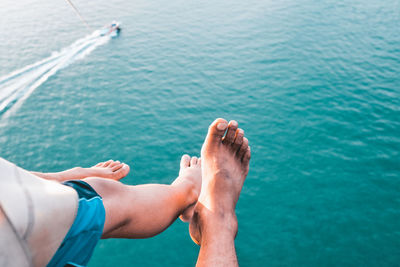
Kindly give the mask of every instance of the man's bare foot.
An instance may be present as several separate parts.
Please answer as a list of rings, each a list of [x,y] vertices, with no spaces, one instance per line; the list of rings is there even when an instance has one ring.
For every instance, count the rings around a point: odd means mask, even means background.
[[[185,222],[187,222],[192,218],[194,210],[195,203],[196,203],[200,194],[201,186],[201,159],[194,156],[192,158],[188,155],[183,155],[181,159],[180,166],[179,177],[171,184],[177,186],[181,186],[184,190],[184,197],[186,205],[185,209],[180,216],[180,219]]]
[[[201,244],[203,234],[211,228],[215,227],[219,227],[230,232],[235,237],[238,227],[235,212],[235,207],[237,202],[245,179],[249,170],[249,163],[251,154],[247,138],[244,137],[244,131],[238,128],[238,124],[235,120],[228,123],[225,119],[217,119],[210,125],[209,130],[201,151],[202,167],[202,183],[200,196],[194,210],[194,214],[189,227],[189,231],[194,243]]]
[[[90,168],[86,169],[88,177],[90,176],[93,177],[98,177],[107,178],[115,180],[120,180],[126,176],[129,173],[130,169],[129,165],[122,163],[118,161],[109,160],[105,162],[101,162]]]

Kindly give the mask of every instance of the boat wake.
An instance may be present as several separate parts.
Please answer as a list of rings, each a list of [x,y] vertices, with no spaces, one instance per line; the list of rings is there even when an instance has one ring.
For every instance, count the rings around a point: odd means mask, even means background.
[[[83,38],[78,40],[71,45],[57,52],[53,52],[49,57],[20,69],[0,78],[0,116],[4,118],[8,116],[11,112],[16,110],[32,93],[37,88],[45,82],[50,77],[55,74],[61,69],[78,60],[83,58],[89,54],[99,46],[104,44],[109,41],[112,35],[108,34],[105,35],[101,30],[98,30]]]

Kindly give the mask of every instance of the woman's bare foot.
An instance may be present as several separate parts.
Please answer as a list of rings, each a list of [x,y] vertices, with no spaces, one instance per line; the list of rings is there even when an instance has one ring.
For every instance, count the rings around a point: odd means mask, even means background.
[[[196,203],[200,194],[201,186],[201,159],[194,156],[192,158],[188,155],[183,155],[181,159],[180,166],[179,177],[171,184],[176,186],[180,186],[185,189],[183,190],[184,194],[183,196],[185,200],[186,205],[185,209],[180,216],[180,219],[185,222],[189,222],[193,215],[195,203]]]
[[[96,177],[112,179],[118,181],[126,176],[129,172],[130,168],[127,164],[116,161],[111,160],[99,163],[91,168],[87,168],[77,167],[63,171],[54,173],[50,173],[32,172],[31,173],[39,177],[50,180],[54,180],[59,182],[63,182],[69,180],[78,180],[90,177]]]
[[[227,230],[235,237],[238,227],[235,212],[235,207],[237,202],[245,179],[249,170],[249,163],[251,154],[247,138],[244,137],[244,131],[238,128],[238,124],[235,120],[228,123],[225,119],[217,119],[210,125],[209,130],[201,151],[202,165],[202,183],[200,196],[194,210],[194,215],[189,226],[189,231],[192,238],[195,243],[200,244],[205,233],[217,228]]]
[[[126,176],[129,173],[130,169],[129,165],[122,163],[118,161],[109,160],[105,162],[101,162],[90,168],[87,168],[86,171],[88,176],[86,177],[98,177],[107,178],[115,180],[120,180]]]

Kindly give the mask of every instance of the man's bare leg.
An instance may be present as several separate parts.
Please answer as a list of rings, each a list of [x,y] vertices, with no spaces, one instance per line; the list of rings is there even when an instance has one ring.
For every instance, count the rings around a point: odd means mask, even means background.
[[[181,160],[181,167],[178,178],[170,185],[154,184],[149,184],[133,186],[125,185],[119,182],[108,179],[94,178],[87,178],[83,180],[90,184],[103,199],[104,206],[106,211],[106,219],[103,232],[103,238],[144,238],[151,237],[158,234],[164,230],[183,213],[182,219],[186,219],[190,218],[193,211],[191,208],[196,202],[200,193],[201,183],[201,169],[200,160],[195,157],[190,158],[188,155],[184,155]]]
[[[49,180],[54,180],[59,182],[63,182],[69,180],[83,179],[89,177],[96,177],[107,178],[115,180],[120,180],[128,174],[130,169],[128,165],[124,163],[117,161],[110,160],[105,162],[101,162],[90,168],[76,167],[65,171],[53,173],[47,173],[35,172],[31,171],[31,173],[39,177]]]
[[[198,202],[195,207],[194,214],[190,224],[189,229],[192,238],[196,243],[201,245],[197,263],[197,266],[238,266],[234,242],[238,227],[237,219],[235,213],[235,207],[239,197],[242,186],[249,170],[250,150],[247,139],[243,137],[244,133],[242,129],[237,129],[238,125],[236,121],[231,121],[228,126],[228,122],[222,119],[218,119],[211,124],[207,137],[202,148],[201,156],[202,160],[202,187]]]

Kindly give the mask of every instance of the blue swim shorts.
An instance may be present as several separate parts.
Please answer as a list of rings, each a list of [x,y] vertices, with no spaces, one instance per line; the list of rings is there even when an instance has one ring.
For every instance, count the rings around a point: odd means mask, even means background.
[[[75,189],[79,197],[79,203],[76,217],[70,229],[62,243],[49,263],[48,266],[86,266],[92,254],[97,243],[101,237],[105,220],[105,211],[101,197],[97,193],[88,183],[78,180],[73,180],[64,182],[64,185],[69,186]]]

